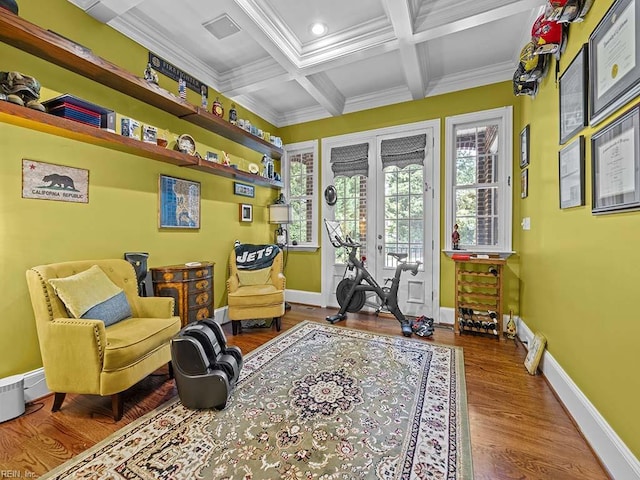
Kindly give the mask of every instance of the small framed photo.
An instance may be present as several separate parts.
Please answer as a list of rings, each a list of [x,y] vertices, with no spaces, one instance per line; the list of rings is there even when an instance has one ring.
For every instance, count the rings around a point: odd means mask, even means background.
[[[587,123],[587,85],[588,69],[587,54],[588,46],[586,43],[560,77],[559,82],[559,104],[560,126],[560,144],[564,144],[572,137],[585,127]]]
[[[592,169],[592,210],[593,214],[614,212],[620,210],[640,209],[640,105],[615,120],[592,136],[591,141]]]
[[[589,38],[589,72],[590,112],[590,122],[592,126],[599,123],[612,113],[640,94],[640,30],[640,0],[616,0],[609,9]]]
[[[253,198],[255,195],[255,187],[252,185],[245,184],[237,182],[234,182],[234,194],[241,196],[249,197]]]
[[[569,144],[559,152],[559,186],[560,208],[562,209],[585,205],[585,191],[584,187],[585,181],[585,141],[584,136],[581,136]]]
[[[521,173],[521,198],[525,198],[528,197],[528,169],[524,169]]]
[[[253,206],[250,204],[240,204],[240,221],[243,222],[252,222],[253,220]]]
[[[532,375],[536,375],[540,361],[543,355],[546,344],[546,340],[545,336],[537,332],[530,343],[529,348],[524,364],[528,372]]]
[[[530,126],[528,125],[520,133],[520,169],[527,167],[530,163],[530,132],[529,134]]]

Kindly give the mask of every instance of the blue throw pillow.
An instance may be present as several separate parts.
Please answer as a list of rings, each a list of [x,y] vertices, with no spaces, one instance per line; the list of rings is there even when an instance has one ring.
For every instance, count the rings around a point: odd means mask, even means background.
[[[94,265],[88,269],[70,277],[50,279],[48,281],[71,315],[75,318],[97,319],[102,321],[108,326],[130,317],[132,313],[125,294],[121,288],[114,284],[99,266]]]

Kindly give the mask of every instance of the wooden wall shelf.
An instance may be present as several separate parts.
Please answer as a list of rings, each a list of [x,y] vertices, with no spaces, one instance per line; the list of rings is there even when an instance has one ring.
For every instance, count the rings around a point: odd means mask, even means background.
[[[58,136],[131,154],[179,166],[193,165],[197,163],[197,159],[183,153],[171,150],[113,133],[88,125],[10,103],[0,101],[0,121]]]
[[[230,167],[210,162],[173,150],[126,137],[88,125],[6,102],[0,101],[0,121],[58,136],[131,154],[179,166],[190,167],[208,173],[272,188],[282,188],[282,183]]]
[[[35,25],[5,9],[0,8],[0,40],[8,44],[123,93],[231,140],[260,153],[266,154],[275,159],[281,159],[283,150],[179,98],[162,88],[148,82],[93,54],[89,49]]]

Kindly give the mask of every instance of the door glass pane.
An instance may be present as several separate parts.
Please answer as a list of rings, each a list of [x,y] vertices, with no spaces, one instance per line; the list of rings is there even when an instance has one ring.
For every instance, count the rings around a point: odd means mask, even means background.
[[[338,200],[335,206],[335,220],[340,222],[343,233],[362,245],[366,245],[366,240],[367,224],[366,217],[367,213],[366,204],[366,190],[367,178],[363,176],[356,176],[352,177],[338,177],[334,178],[334,182],[338,195]],[[338,248],[334,250],[335,254],[335,263],[346,263],[348,254],[345,248]]]
[[[423,167],[419,165],[410,165],[401,170],[394,166],[387,167],[383,170],[385,189],[384,206],[385,204],[384,219],[385,231],[384,235],[385,255],[385,267],[395,268],[396,261],[387,254],[390,252],[409,254],[408,262],[424,261],[424,230],[423,214],[424,208],[423,187]]]

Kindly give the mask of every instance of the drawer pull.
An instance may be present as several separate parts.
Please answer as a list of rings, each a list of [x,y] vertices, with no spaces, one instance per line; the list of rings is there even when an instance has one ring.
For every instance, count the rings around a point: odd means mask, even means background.
[[[201,277],[206,276],[207,272],[207,270],[205,269],[203,270],[199,270],[195,272],[195,274],[197,277]]]
[[[202,280],[204,281],[200,281],[195,284],[197,290],[202,290],[208,287],[209,283],[208,280]]]
[[[202,293],[197,296],[195,300],[196,300],[196,304],[200,305],[208,302],[209,297],[208,293]]]
[[[197,320],[202,320],[206,318],[209,318],[209,312],[208,308],[203,308],[199,310],[198,311],[196,315]]]

